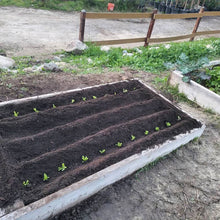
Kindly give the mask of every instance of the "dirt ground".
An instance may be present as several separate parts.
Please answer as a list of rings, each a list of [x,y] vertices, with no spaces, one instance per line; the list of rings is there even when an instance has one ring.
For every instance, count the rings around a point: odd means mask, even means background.
[[[0,49],[5,49],[8,56],[21,56],[30,55],[49,54],[58,50],[65,49],[70,42],[78,39],[79,25],[79,13],[75,12],[70,13],[53,11],[30,9],[11,7],[0,7]],[[95,20],[91,19],[86,21],[85,40],[104,40],[111,39],[145,37],[148,29],[150,19],[124,20]],[[151,37],[166,37],[192,33],[195,22],[195,19],[174,19],[170,20],[157,20]],[[219,30],[220,28],[220,21],[219,17],[207,17],[202,19],[200,26],[198,31]],[[142,43],[138,45],[143,45]]]
[[[149,169],[138,174],[134,174],[121,181],[106,188],[98,193],[94,196],[53,219],[113,220],[124,220],[167,219],[220,220],[220,175],[219,171],[220,165],[220,116],[214,114],[206,113],[200,108],[196,108],[184,103],[177,104],[184,110],[191,113],[189,114],[205,123],[207,127],[202,137],[197,141],[188,144],[165,158]],[[153,86],[152,81],[153,76],[148,73],[125,70],[121,73],[106,73],[102,75],[97,74],[83,75],[75,76],[71,74],[55,73],[44,75],[31,75],[13,79],[1,84],[1,101],[16,98],[19,92],[25,97],[50,92],[82,87],[125,79],[129,79],[136,77]],[[25,85],[29,87],[28,92],[21,89]],[[13,84],[12,89],[7,88],[8,83]]]

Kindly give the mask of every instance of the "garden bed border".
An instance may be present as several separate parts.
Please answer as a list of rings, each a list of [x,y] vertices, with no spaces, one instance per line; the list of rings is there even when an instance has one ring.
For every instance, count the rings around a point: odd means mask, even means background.
[[[93,195],[105,187],[112,184],[133,173],[139,169],[159,158],[165,156],[179,147],[186,144],[190,141],[197,137],[201,136],[205,128],[204,124],[199,128],[193,129],[186,133],[175,136],[172,140],[168,140],[162,144],[156,146],[152,149],[148,149],[141,152],[142,153],[135,154],[98,172],[83,179],[73,184],[47,196],[28,205],[20,208],[8,214],[3,215],[4,211],[0,209],[0,213],[2,213],[0,220],[28,220],[47,219],[54,216],[59,213],[64,211],[69,208],[86,199]],[[13,100],[0,103],[0,107],[1,106],[14,103],[21,103],[37,99],[42,99],[62,94],[66,94],[71,92],[98,87],[109,84],[115,84],[114,82],[105,84],[78,89],[70,90],[62,92],[57,92],[43,95],[20,99],[21,100]],[[138,80],[145,86],[158,94],[155,90],[148,86],[139,79],[134,80]],[[163,98],[171,103],[171,102],[159,94]],[[124,82],[128,80],[124,80],[119,82]]]
[[[179,92],[184,93],[187,97],[189,99],[195,102],[202,107],[210,109],[220,114],[220,96],[214,92],[208,89],[192,80],[188,83],[183,82],[182,80],[183,76],[180,71],[175,70],[175,71],[172,72],[169,80],[169,84],[174,86],[178,86]]]

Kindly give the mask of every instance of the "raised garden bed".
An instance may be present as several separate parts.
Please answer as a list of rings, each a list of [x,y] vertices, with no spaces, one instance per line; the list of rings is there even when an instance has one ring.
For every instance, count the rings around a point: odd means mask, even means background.
[[[45,219],[54,215],[79,202],[108,185],[128,175],[152,161],[170,152],[180,146],[201,135],[204,129],[201,123],[186,114],[146,86],[137,80],[132,80],[77,90],[0,103],[0,185],[0,213],[1,219]],[[13,206],[16,200],[20,200],[18,207]],[[45,180],[45,174],[49,176],[49,180]]]
[[[187,96],[187,98],[195,102],[202,107],[210,109],[220,114],[220,95],[219,95],[212,91],[208,89],[203,86],[192,80],[188,83],[183,82],[182,80],[183,76],[180,71],[173,71],[171,74],[170,78],[169,83],[174,86],[178,86],[179,91],[183,93]]]

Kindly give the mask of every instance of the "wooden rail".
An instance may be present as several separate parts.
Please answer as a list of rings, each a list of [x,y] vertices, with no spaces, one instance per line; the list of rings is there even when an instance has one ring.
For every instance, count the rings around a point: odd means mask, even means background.
[[[134,19],[149,18],[151,19],[146,37],[129,39],[106,40],[102,41],[92,41],[91,43],[98,45],[107,45],[122,44],[142,42],[145,44],[143,45],[148,47],[149,43],[159,43],[164,42],[175,41],[189,38],[192,42],[196,36],[214,34],[219,34],[220,30],[205,31],[197,32],[202,17],[213,16],[220,16],[220,11],[208,12],[204,12],[204,8],[201,8],[200,13],[174,14],[158,14],[156,9],[151,13],[90,13],[92,12],[87,13],[85,10],[81,11],[80,18],[80,23],[79,40],[84,42],[84,38],[85,28],[86,19]],[[197,18],[194,28],[191,34],[184,35],[171,37],[161,38],[151,38],[151,36],[156,20],[161,19],[185,19],[187,18]]]

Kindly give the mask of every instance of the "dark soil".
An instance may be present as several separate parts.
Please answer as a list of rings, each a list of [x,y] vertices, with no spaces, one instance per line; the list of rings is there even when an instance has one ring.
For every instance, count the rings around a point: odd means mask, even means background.
[[[151,148],[179,134],[184,133],[194,128],[199,128],[201,124],[188,116],[137,81],[132,81],[119,83],[78,91],[41,100],[27,102],[23,104],[9,105],[0,108],[0,163],[1,167],[0,172],[0,182],[1,186],[0,191],[1,198],[0,203],[0,208],[8,205],[18,198],[22,199],[26,205],[28,204],[84,178],[104,168],[143,150],[147,148]],[[63,172],[58,172],[58,166],[65,162],[67,169]],[[47,173],[50,178],[47,182],[43,182],[43,173]],[[30,186],[25,188],[22,184],[24,180],[30,180]],[[82,155],[88,156],[89,160],[83,163],[82,160]],[[13,111],[19,112],[19,117],[14,117]],[[116,142],[123,142],[122,147],[117,147]],[[107,150],[104,154],[99,154],[101,149]],[[134,141],[131,141],[131,134],[136,137]],[[39,113],[33,112],[33,108],[37,108]],[[167,127],[165,122],[170,122],[171,126]],[[150,131],[148,135],[143,134],[146,130]],[[155,127],[159,127],[160,131],[155,131]],[[86,97],[86,101],[82,101],[82,97]],[[76,99],[74,103],[70,103],[72,99]],[[177,120],[179,115],[182,120]],[[91,98],[94,96],[98,97],[95,99]],[[56,108],[51,107],[55,104]]]

